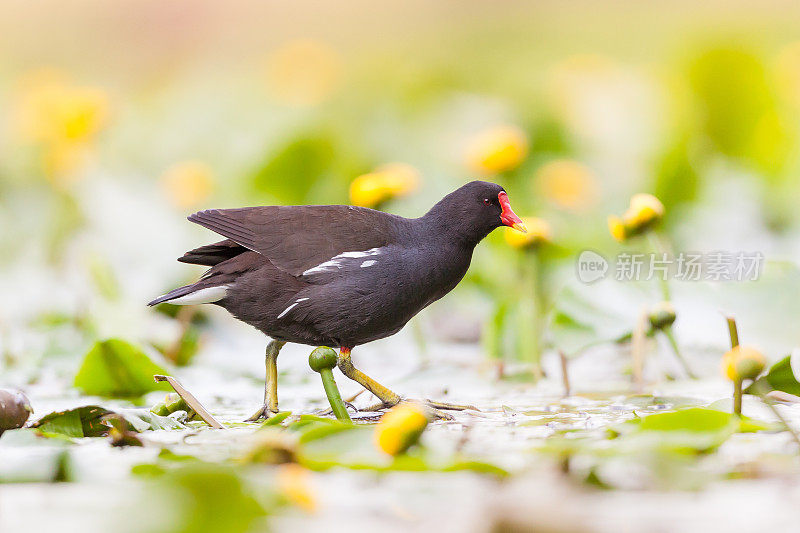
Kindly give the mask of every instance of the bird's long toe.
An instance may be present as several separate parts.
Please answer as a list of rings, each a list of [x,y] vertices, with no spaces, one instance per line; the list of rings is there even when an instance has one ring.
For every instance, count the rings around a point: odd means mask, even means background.
[[[267,420],[277,415],[279,411],[270,409],[265,405],[260,408],[251,416],[244,421],[247,422],[257,422],[262,419]]]
[[[435,409],[461,411],[468,410],[481,411],[477,407],[467,404],[453,404],[426,399],[424,403],[428,406]]]

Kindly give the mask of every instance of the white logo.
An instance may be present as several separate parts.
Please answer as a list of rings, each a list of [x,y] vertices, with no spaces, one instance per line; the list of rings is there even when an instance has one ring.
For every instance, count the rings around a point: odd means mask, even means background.
[[[579,256],[577,264],[577,276],[580,281],[587,284],[595,282],[605,277],[609,269],[609,263],[602,255],[590,250],[584,250]]]

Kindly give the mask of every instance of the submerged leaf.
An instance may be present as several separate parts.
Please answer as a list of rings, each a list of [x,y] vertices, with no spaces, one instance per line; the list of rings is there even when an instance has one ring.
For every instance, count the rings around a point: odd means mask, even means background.
[[[92,437],[100,437],[108,434],[109,426],[103,419],[109,415],[121,415],[128,424],[129,430],[139,432],[150,430],[173,429],[185,429],[184,425],[173,419],[156,415],[144,409],[123,409],[116,412],[94,405],[89,405],[63,411],[50,413],[30,426],[45,434],[62,435],[75,438]]]

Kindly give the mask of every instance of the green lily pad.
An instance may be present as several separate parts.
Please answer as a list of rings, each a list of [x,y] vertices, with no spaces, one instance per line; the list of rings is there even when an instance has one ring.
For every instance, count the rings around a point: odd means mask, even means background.
[[[96,343],[86,355],[74,381],[75,386],[86,394],[105,397],[122,398],[139,397],[151,391],[171,391],[169,384],[153,382],[153,375],[167,373],[163,368],[156,364],[139,348],[121,339],[110,339]]]

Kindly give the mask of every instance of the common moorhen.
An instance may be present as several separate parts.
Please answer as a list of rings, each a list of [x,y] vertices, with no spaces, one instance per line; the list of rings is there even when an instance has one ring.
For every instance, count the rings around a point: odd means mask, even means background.
[[[267,379],[263,406],[250,420],[267,417],[277,412],[277,354],[286,342],[340,347],[338,367],[348,377],[361,384],[388,406],[396,405],[402,398],[354,367],[350,352],[353,347],[395,334],[417,313],[452,290],[466,274],[475,246],[494,229],[503,225],[525,232],[524,224],[511,208],[507,194],[499,185],[475,180],[447,195],[420,218],[410,219],[366,208],[341,205],[307,206],[272,206],[203,210],[187,218],[228,238],[187,252],[179,262],[211,266],[196,283],[175,289],[147,304],[152,306],[164,302],[180,305],[214,303],[272,338],[266,350]],[[432,403],[433,407],[448,408],[454,406]]]

